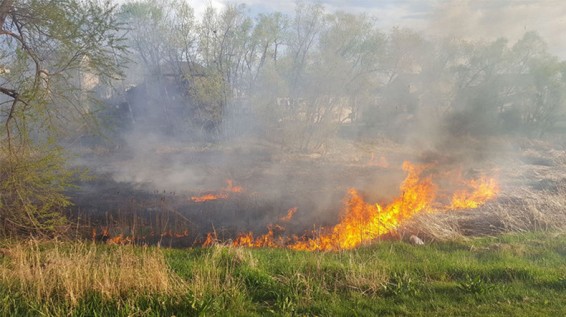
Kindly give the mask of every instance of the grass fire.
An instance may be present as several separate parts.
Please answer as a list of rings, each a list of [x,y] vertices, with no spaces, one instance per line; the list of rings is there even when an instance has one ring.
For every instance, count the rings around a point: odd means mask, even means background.
[[[442,202],[442,198],[450,195],[433,183],[433,174],[428,174],[431,167],[426,165],[416,165],[409,162],[403,162],[403,170],[408,174],[400,187],[400,196],[382,206],[378,203],[367,203],[357,189],[349,189],[339,223],[331,228],[321,228],[300,237],[275,237],[273,227],[269,228],[268,233],[255,238],[251,232],[238,235],[233,242],[233,246],[262,247],[287,247],[294,250],[321,251],[351,249],[371,242],[382,236],[386,236],[399,227],[403,221],[409,219],[419,213],[448,212],[452,210],[463,209],[474,209],[493,199],[497,196],[499,189],[496,179],[483,176],[477,179],[460,179],[460,175],[450,180],[449,186],[465,187],[454,192],[448,202]],[[293,208],[280,220],[289,221],[297,209]],[[210,245],[212,235],[209,234],[205,245]],[[285,231],[281,225],[277,225],[277,231]]]
[[[118,0],[0,0],[0,316],[566,316],[566,134],[566,43],[563,34],[566,5],[555,1],[310,1],[260,1]]]
[[[233,186],[233,181],[231,180],[227,180],[226,183],[227,183],[227,187],[220,192],[215,194],[216,193],[210,193],[199,196],[193,196],[192,195],[191,200],[198,203],[203,202],[220,199],[225,199],[229,198],[230,193],[239,193],[243,191],[243,189],[239,186]]]

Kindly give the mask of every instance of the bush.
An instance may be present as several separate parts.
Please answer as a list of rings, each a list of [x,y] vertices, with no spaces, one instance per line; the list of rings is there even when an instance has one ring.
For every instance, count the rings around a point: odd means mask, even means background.
[[[0,236],[27,235],[52,235],[63,229],[66,223],[66,219],[60,211],[71,204],[69,200],[64,194],[64,190],[68,187],[72,174],[70,170],[66,169],[60,149],[55,149],[44,151],[33,151],[24,149],[17,152],[0,153]]]

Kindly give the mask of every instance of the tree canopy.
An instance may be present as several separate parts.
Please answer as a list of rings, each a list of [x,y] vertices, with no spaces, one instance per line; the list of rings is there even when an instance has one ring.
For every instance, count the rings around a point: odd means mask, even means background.
[[[93,110],[88,91],[99,82],[119,76],[120,72],[118,61],[124,49],[119,36],[121,27],[114,14],[115,7],[108,2],[73,0],[52,1],[46,0],[1,0],[0,5],[0,118],[1,125],[0,134],[0,219],[4,233],[36,232],[56,230],[63,222],[58,211],[70,203],[63,193],[71,175],[66,166],[59,138],[85,129],[90,123],[89,117]]]

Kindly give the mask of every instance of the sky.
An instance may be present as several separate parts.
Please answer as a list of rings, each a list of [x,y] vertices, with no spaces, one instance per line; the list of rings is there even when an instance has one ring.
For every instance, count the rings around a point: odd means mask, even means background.
[[[560,0],[319,0],[327,12],[342,11],[354,13],[365,13],[375,17],[379,26],[386,30],[395,27],[406,27],[413,28],[434,36],[453,36],[461,38],[475,40],[479,39],[492,40],[498,37],[506,37],[513,43],[527,31],[536,31],[547,41],[549,50],[553,54],[566,60],[566,0]],[[295,0],[281,0],[277,1],[263,0],[186,0],[191,4],[197,15],[201,14],[209,4],[217,8],[222,8],[228,3],[245,3],[251,14],[279,11],[285,13],[292,14],[295,6]],[[122,3],[127,0],[115,0]]]

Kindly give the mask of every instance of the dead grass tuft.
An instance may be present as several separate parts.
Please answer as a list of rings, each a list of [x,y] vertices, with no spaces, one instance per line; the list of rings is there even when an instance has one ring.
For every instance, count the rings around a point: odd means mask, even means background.
[[[464,238],[468,236],[476,236],[495,235],[506,232],[550,231],[557,232],[566,232],[566,186],[561,185],[552,191],[538,191],[527,189],[514,192],[512,196],[501,197],[494,201],[474,210],[454,211],[443,213],[421,214],[406,222],[398,231],[414,234],[432,240],[444,241]]]
[[[555,231],[562,232],[566,231],[566,187],[561,187],[555,192],[537,192],[530,190],[523,190],[521,197],[514,197],[501,199],[499,203],[495,204],[489,206],[488,210],[499,218],[503,226],[504,231],[526,232],[529,231]]]
[[[220,265],[225,265],[237,267],[243,265],[248,266],[254,268],[257,264],[257,260],[253,256],[250,250],[246,248],[240,247],[235,247],[228,245],[216,244],[212,246],[209,261],[212,263]]]
[[[18,290],[30,297],[47,299],[62,296],[75,305],[89,292],[97,292],[108,298],[113,298],[129,294],[140,295],[153,295],[157,294],[172,295],[184,288],[184,282],[171,272],[161,251],[157,248],[135,248],[131,246],[123,246],[111,249],[87,243],[74,243],[50,242],[46,244],[33,239],[25,242],[18,242],[8,246],[9,261],[7,265],[0,266],[0,280],[2,284]]]
[[[455,221],[455,215],[447,214],[437,214],[424,213],[417,215],[402,225],[398,232],[402,232],[404,236],[408,237],[413,234],[425,240],[446,241],[464,239],[465,237],[462,232],[457,221]]]
[[[357,259],[351,257],[348,263],[347,269],[345,271],[345,275],[344,282],[346,287],[357,292],[367,295],[374,295],[378,293],[383,289],[383,285],[387,284],[389,280],[389,276],[385,269],[376,269],[376,267],[382,267],[381,263],[367,263],[361,262]]]

